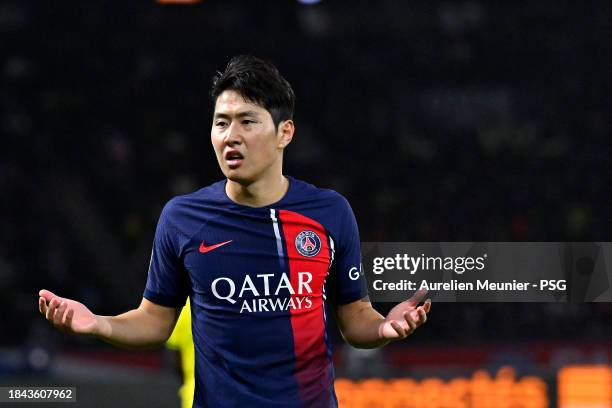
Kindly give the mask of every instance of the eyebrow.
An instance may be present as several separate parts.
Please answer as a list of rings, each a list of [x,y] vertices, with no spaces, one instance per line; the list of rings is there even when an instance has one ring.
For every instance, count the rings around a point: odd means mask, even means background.
[[[255,111],[249,110],[247,111],[238,112],[238,113],[234,115],[235,117],[239,118],[247,116],[252,116],[257,117],[260,115]],[[230,119],[231,115],[224,113],[215,113],[214,118],[214,119],[221,118]]]

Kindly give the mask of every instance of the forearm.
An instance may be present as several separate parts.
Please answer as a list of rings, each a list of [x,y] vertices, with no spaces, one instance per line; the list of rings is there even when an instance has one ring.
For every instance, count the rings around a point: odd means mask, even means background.
[[[134,309],[120,315],[114,316],[96,316],[100,329],[98,333],[96,333],[97,337],[107,342],[120,347],[131,348],[149,348],[164,343],[170,336],[172,329],[169,325],[165,324],[157,317],[153,314],[141,309]]]
[[[345,323],[341,325],[340,329],[343,337],[352,347],[368,349],[382,347],[390,341],[382,337],[380,328],[384,321],[384,317],[374,309],[368,303],[353,314],[347,319],[345,319]]]

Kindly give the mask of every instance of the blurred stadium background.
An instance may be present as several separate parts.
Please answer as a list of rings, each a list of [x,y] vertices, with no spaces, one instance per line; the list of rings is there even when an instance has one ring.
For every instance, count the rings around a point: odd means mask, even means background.
[[[78,406],[178,406],[176,391],[180,381],[171,356],[166,351],[126,352],[87,338],[70,337],[52,330],[36,312],[37,289],[44,287],[80,300],[100,314],[117,314],[140,303],[155,224],[163,204],[172,196],[197,189],[221,178],[208,138],[212,108],[207,94],[211,75],[238,52],[272,59],[293,85],[297,95],[297,135],[287,154],[286,173],[341,192],[350,200],[360,224],[362,241],[609,241],[612,188],[610,159],[612,46],[610,42],[612,3],[601,1],[445,1],[409,2],[323,1],[309,5],[293,1],[204,1],[196,5],[162,5],[151,2],[48,2],[5,0],[0,5],[0,126],[2,145],[0,158],[0,384],[77,385]],[[338,395],[347,407],[612,407],[612,303],[560,304],[508,303],[504,304],[434,304],[428,324],[406,341],[375,351],[356,351],[336,340]]]

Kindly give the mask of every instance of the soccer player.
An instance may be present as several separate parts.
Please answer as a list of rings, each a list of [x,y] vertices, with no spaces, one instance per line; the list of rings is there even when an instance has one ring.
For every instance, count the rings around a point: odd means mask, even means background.
[[[226,178],[193,193],[171,199],[163,209],[156,230],[146,286],[140,307],[117,316],[96,316],[84,304],[40,290],[39,309],[55,327],[70,332],[91,334],[119,346],[148,346],[165,342],[171,334],[179,310],[190,296],[196,367],[194,407],[337,407],[329,332],[330,313],[334,313],[343,338],[354,347],[374,348],[408,336],[426,320],[431,304],[430,300],[419,306],[423,293],[396,305],[385,318],[374,310],[368,299],[360,266],[361,259],[359,233],[353,213],[347,201],[338,193],[283,175],[283,152],[293,138],[295,127],[293,119],[295,95],[290,85],[272,64],[253,57],[239,56],[231,60],[224,71],[215,76],[211,92],[214,105],[211,139],[218,163]]]

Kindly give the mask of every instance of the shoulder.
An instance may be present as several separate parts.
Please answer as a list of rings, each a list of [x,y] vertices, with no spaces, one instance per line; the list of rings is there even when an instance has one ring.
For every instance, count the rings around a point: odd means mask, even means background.
[[[189,240],[206,222],[218,212],[219,208],[223,206],[223,191],[224,181],[221,181],[187,194],[176,196],[170,199],[164,206],[159,217],[157,228],[157,233],[161,235],[171,236]]]
[[[189,193],[172,197],[164,206],[161,214],[174,215],[188,209],[204,205],[213,205],[220,202],[222,199],[222,195],[224,180],[223,180]]]
[[[295,184],[294,192],[297,197],[302,198],[311,202],[320,204],[334,208],[338,210],[350,210],[350,205],[347,199],[341,194],[334,190],[326,188],[321,188],[307,182],[291,178],[291,182]]]

